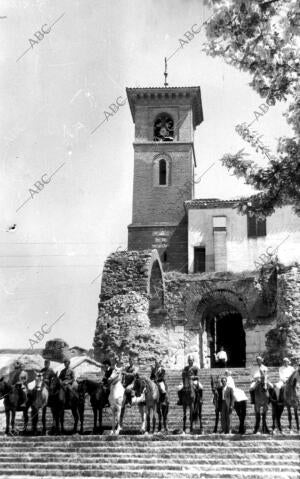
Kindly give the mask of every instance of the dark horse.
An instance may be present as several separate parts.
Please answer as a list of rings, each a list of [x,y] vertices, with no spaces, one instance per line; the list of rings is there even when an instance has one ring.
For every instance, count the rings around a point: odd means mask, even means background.
[[[190,425],[190,433],[194,432],[193,431],[193,426],[199,416],[200,430],[201,435],[203,430],[202,421],[202,412],[203,394],[203,390],[196,385],[193,380],[186,377],[183,381],[182,397],[183,415],[183,432],[185,435],[186,429],[187,409],[189,409]]]
[[[90,397],[90,402],[93,412],[94,419],[93,432],[95,433],[99,431],[101,435],[103,433],[102,420],[102,412],[106,404],[107,395],[103,384],[91,379],[84,379],[79,382],[78,391],[80,402],[84,402],[85,395],[88,394]],[[97,429],[98,420],[99,421],[99,425]]]
[[[222,388],[221,379],[219,376],[215,377],[211,376],[211,386],[213,394],[213,403],[215,407],[215,422],[214,433],[217,433],[219,420],[219,416],[222,410]],[[239,419],[239,429],[238,434],[245,434],[245,422],[247,406],[247,400],[245,394],[240,389],[241,393],[246,398],[239,401],[235,400],[234,407],[235,410]]]
[[[56,433],[62,432],[63,433],[65,432],[64,427],[64,411],[67,409],[71,409],[73,415],[74,421],[73,433],[77,432],[78,421],[80,418],[80,433],[83,434],[84,402],[80,396],[75,392],[66,391],[65,387],[62,381],[56,375],[51,378],[49,388],[49,395],[48,404],[51,409]]]
[[[157,409],[159,398],[159,392],[158,387],[155,382],[147,378],[136,375],[133,388],[137,401],[138,406],[142,421],[141,432],[150,432],[151,428],[151,418],[152,420],[152,433],[156,432],[155,431],[156,423],[156,417]],[[138,398],[142,399],[140,402]]]
[[[19,385],[12,385],[8,382],[2,377],[0,380],[0,399],[4,399],[4,404],[6,419],[6,425],[5,434],[10,434],[10,425],[11,427],[11,433],[15,435],[15,418],[16,412],[21,411],[23,412],[23,417],[24,423],[23,432],[26,432],[28,424],[28,409],[30,406],[29,399],[27,398],[26,406],[21,408],[20,405],[22,402],[22,396],[20,393]]]
[[[266,418],[267,416],[268,407],[270,400],[270,394],[272,390],[272,386],[268,382],[266,374],[261,371],[260,377],[256,381],[254,388],[254,404],[255,416],[256,420],[254,429],[253,433],[256,434],[259,430],[261,419],[262,417],[262,434],[269,434],[270,432],[267,426]],[[262,408],[262,413],[260,412]]]
[[[272,428],[274,432],[277,423],[278,431],[282,432],[281,422],[281,418],[285,405],[288,413],[289,428],[291,431],[292,427],[292,414],[291,410],[293,407],[294,411],[297,432],[299,433],[299,420],[298,409],[300,409],[300,365],[298,368],[290,377],[286,382],[286,384],[282,387],[279,398],[277,398],[275,390],[270,391],[270,398],[272,405]]]

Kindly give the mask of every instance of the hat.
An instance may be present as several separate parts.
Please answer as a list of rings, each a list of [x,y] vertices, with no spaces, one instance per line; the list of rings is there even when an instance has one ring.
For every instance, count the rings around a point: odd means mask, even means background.
[[[256,357],[256,360],[261,359],[259,360],[263,361],[263,357],[259,355]]]
[[[187,359],[190,360],[190,359],[194,361],[194,356],[191,354],[189,354]]]
[[[283,359],[283,363],[285,361],[289,363],[291,363],[290,359],[286,357],[284,357]]]

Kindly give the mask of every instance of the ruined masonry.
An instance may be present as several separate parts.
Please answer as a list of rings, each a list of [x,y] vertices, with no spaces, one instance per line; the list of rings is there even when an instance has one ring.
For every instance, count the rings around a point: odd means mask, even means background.
[[[191,275],[174,272],[163,273],[159,257],[155,249],[143,251],[119,251],[110,255],[104,265],[99,306],[99,312],[94,340],[95,358],[100,361],[108,357],[115,359],[121,357],[126,361],[129,355],[138,356],[141,364],[147,364],[157,357],[163,358],[165,366],[172,369],[181,369],[185,363],[188,354],[192,353],[201,367],[206,368],[211,367],[212,359],[209,354],[213,347],[210,326],[217,314],[234,346],[231,352],[231,363],[237,367],[251,366],[257,353],[264,354],[267,362],[276,366],[286,354],[296,361],[300,359],[299,289],[300,281],[300,268],[295,266],[285,268],[275,265],[265,268],[259,273],[245,274],[215,273],[208,275]],[[231,326],[233,322],[244,341],[234,342]]]

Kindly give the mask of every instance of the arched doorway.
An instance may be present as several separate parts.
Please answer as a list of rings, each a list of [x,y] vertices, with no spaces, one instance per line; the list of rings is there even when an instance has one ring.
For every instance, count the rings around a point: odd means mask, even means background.
[[[246,338],[243,323],[243,315],[241,310],[234,304],[224,296],[220,295],[215,297],[210,301],[202,306],[200,321],[200,363],[202,367],[218,367],[215,360],[215,355],[219,350],[222,345],[228,356],[228,367],[245,367],[246,361]]]

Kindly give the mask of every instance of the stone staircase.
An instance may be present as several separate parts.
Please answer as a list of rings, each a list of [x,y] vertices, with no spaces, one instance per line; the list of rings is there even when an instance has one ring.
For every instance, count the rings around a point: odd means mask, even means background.
[[[300,451],[300,437],[293,436],[272,438],[268,436],[243,436],[245,437],[211,435],[169,436],[119,436],[118,438],[109,436],[60,436],[4,438],[1,442],[0,461],[0,477],[19,478],[37,477],[48,479],[56,477],[73,478],[91,477],[96,478],[120,478],[124,479],[139,478],[166,478],[179,479],[202,478],[221,479],[225,478],[236,479],[299,479],[300,475],[299,455]]]
[[[294,434],[274,435],[252,435],[254,421],[252,405],[248,404],[247,419],[247,432],[245,436],[211,434],[214,426],[214,411],[209,377],[225,370],[201,370],[201,380],[204,387],[203,419],[204,425],[204,435],[195,434],[182,436],[179,432],[182,427],[182,408],[177,406],[177,387],[180,381],[180,371],[168,371],[167,378],[170,395],[169,434],[138,435],[140,420],[137,408],[127,409],[122,435],[116,438],[109,435],[111,417],[109,410],[105,411],[103,421],[105,427],[104,436],[92,435],[93,415],[87,398],[84,427],[85,435],[47,436],[33,436],[0,437],[0,477],[13,478],[37,477],[48,479],[59,476],[77,478],[81,477],[106,478],[159,478],[188,479],[192,478],[269,479],[300,479],[300,436]],[[232,369],[236,385],[247,392],[251,381],[250,373],[247,369]],[[70,412],[66,411],[65,421],[66,429],[71,429],[74,423]],[[277,378],[277,369],[270,369],[270,381]],[[233,429],[237,428],[238,420],[233,412]],[[48,414],[48,426],[52,423],[50,414]],[[286,427],[286,412],[282,423]],[[271,426],[270,411],[267,424]]]

